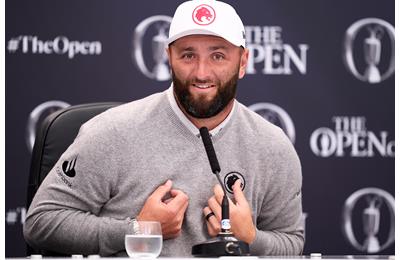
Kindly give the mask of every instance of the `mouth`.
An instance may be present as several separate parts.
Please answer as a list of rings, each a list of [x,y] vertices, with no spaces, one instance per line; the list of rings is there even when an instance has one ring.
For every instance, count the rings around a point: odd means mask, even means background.
[[[192,86],[198,89],[204,90],[205,89],[209,89],[215,87],[215,85],[213,84],[203,84],[205,83],[198,84],[194,83],[193,85],[192,83]]]

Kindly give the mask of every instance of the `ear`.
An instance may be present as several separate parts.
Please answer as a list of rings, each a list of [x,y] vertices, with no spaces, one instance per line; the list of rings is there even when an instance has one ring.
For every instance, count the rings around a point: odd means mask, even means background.
[[[168,58],[168,62],[171,68],[171,48],[170,47],[166,47],[165,51],[166,51]]]
[[[245,75],[248,62],[249,50],[245,48],[245,49],[242,50],[240,63],[239,74],[239,79],[242,79],[244,76]]]

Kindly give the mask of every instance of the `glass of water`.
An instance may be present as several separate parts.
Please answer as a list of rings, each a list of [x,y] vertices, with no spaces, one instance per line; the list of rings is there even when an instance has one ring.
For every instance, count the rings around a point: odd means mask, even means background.
[[[125,234],[125,248],[127,253],[130,257],[147,258],[154,258],[158,257],[161,251],[162,247],[162,233],[161,226],[159,222],[151,221],[138,221],[139,226],[139,230],[134,234],[133,229],[131,234]]]

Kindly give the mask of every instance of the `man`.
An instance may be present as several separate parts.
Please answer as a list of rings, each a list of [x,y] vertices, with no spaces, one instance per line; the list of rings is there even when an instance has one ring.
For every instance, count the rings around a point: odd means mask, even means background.
[[[25,239],[34,247],[70,254],[126,255],[124,248],[124,236],[136,227],[138,220],[155,220],[161,223],[164,242],[161,256],[190,256],[192,246],[216,235],[220,229],[222,190],[211,173],[198,128],[206,126],[210,131],[221,166],[221,173],[228,191],[232,192],[230,214],[232,231],[237,238],[249,243],[252,255],[292,255],[301,253],[304,244],[303,229],[301,225],[301,169],[299,160],[290,142],[279,128],[269,123],[235,100],[237,80],[244,77],[248,58],[242,21],[231,6],[214,0],[193,0],[181,4],[177,9],[171,24],[167,49],[173,80],[172,86],[166,91],[108,110],[83,125],[75,141],[60,158],[39,189],[30,207],[24,228]],[[73,163],[76,171],[74,178],[63,175],[62,164]],[[66,186],[61,177],[67,178],[71,185]]]

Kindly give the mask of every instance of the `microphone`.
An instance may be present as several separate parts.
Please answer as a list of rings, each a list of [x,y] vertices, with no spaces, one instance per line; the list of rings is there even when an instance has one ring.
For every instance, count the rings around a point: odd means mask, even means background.
[[[219,164],[210,136],[208,129],[206,127],[202,127],[198,130],[200,130],[200,134],[206,151],[207,157],[208,157],[212,172],[217,175],[218,175],[221,170]]]
[[[225,187],[222,182],[219,174],[221,170],[219,164],[208,129],[202,126],[199,130],[207,155],[212,171],[216,176],[224,192],[221,208],[222,212],[221,227],[221,231],[217,237],[200,244],[194,245],[192,248],[192,256],[204,257],[227,256],[241,256],[250,255],[249,245],[246,243],[235,238],[230,230],[229,207],[229,203]]]
[[[224,232],[230,232],[229,208],[229,203],[225,187],[223,184],[219,174],[221,170],[219,164],[210,136],[208,129],[206,127],[202,127],[199,129],[200,133],[206,152],[211,168],[212,171],[216,176],[220,184],[223,189],[224,193],[222,204],[222,210],[221,231]]]

